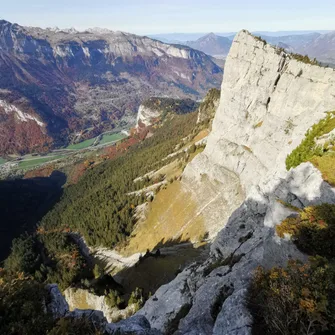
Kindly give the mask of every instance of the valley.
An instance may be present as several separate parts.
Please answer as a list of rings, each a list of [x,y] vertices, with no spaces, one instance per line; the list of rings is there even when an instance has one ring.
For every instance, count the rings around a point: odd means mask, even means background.
[[[154,96],[180,98],[202,99],[210,88],[220,86],[223,70],[218,66],[205,54],[185,46],[169,45],[146,37],[120,32],[106,30],[68,31],[57,31],[32,27],[25,27],[2,20],[0,24],[0,71],[7,75],[0,77],[0,128],[4,134],[0,147],[0,156],[13,154],[42,153],[69,145],[80,132],[84,135],[81,140],[88,140],[106,132],[134,127],[138,108],[143,101]]]
[[[221,36],[211,33],[194,40],[186,39],[177,44],[110,29],[88,28],[84,30],[28,27],[0,20],[0,103],[0,333],[11,335],[63,335],[67,334],[114,335],[253,335],[257,334],[290,335],[323,335],[335,333],[335,167],[335,69],[327,65],[333,62],[333,31],[286,35],[251,33],[246,30]]]
[[[29,170],[41,167],[48,163],[67,164],[68,161],[78,156],[82,159],[84,156],[90,157],[95,152],[101,151],[105,147],[113,145],[127,137],[127,132],[125,129],[123,132],[115,133],[103,133],[91,139],[85,140],[76,144],[72,144],[62,149],[56,149],[42,155],[36,154],[30,154],[19,156],[12,155],[6,158],[8,159],[1,158],[0,163],[0,178],[6,179],[10,175],[17,174],[19,175]]]

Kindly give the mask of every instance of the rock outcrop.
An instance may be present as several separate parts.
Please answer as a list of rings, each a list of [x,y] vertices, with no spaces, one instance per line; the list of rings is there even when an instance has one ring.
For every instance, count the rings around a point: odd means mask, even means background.
[[[24,27],[0,19],[0,99],[17,107],[21,107],[23,113],[31,115],[29,108],[33,110],[38,120],[46,125],[47,131],[55,144],[61,145],[80,131],[85,137],[93,137],[105,130],[118,126],[121,119],[129,125],[134,125],[138,107],[142,101],[152,96],[177,96],[181,98],[202,98],[210,87],[219,87],[223,72],[206,54],[187,47],[171,45],[147,38],[125,33],[97,29],[83,32]],[[1,142],[15,142],[17,137],[7,135]],[[15,152],[16,147],[10,149]],[[34,151],[32,145],[29,150]],[[4,152],[0,148],[0,155]]]
[[[160,122],[163,122],[166,117],[170,114],[186,114],[195,111],[199,105],[196,101],[189,99],[179,99],[156,97],[151,97],[150,99],[143,101],[139,108],[137,116],[137,121],[136,126],[137,130],[141,130],[141,128],[152,126]]]
[[[107,300],[105,296],[98,296],[89,292],[88,290],[71,288],[67,288],[64,292],[65,299],[69,306],[69,309],[72,311],[76,309],[84,309],[92,310],[101,311],[108,322],[115,322],[121,319],[125,319],[131,316],[135,313],[136,309],[136,305],[129,305],[126,309],[120,310],[116,307],[112,308],[108,305]]]
[[[246,306],[247,289],[254,270],[259,264],[266,268],[277,265],[284,266],[289,259],[306,260],[306,256],[300,252],[290,240],[280,239],[275,232],[275,226],[293,213],[291,208],[282,204],[292,205],[299,208],[324,203],[335,203],[335,189],[323,181],[321,173],[310,163],[305,163],[286,172],[285,158],[302,140],[307,130],[325,116],[325,112],[335,110],[335,70],[299,62],[288,55],[243,31],[236,36],[226,63],[220,104],[214,119],[213,128],[204,151],[188,164],[183,175],[183,183],[192,190],[207,225],[214,232],[221,229],[211,247],[211,256],[204,264],[194,264],[180,274],[171,282],[158,290],[137,314],[145,316],[153,327],[167,334],[251,334],[252,318]],[[203,208],[205,202],[208,206]]]
[[[150,324],[144,316],[135,316],[117,323],[108,323],[102,311],[86,309],[76,309],[71,312],[68,304],[58,288],[58,285],[47,285],[48,295],[46,306],[46,311],[52,314],[55,319],[67,317],[68,318],[84,318],[97,325],[97,329],[104,329],[107,334],[128,335],[136,334],[141,335],[160,335],[160,332],[151,328]]]

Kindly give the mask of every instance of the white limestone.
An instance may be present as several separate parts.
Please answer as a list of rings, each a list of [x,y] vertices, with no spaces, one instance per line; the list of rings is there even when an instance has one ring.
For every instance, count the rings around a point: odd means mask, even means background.
[[[136,127],[138,128],[139,127],[139,123],[142,123],[147,127],[151,125],[153,120],[154,119],[158,117],[162,114],[162,111],[161,111],[157,109],[153,109],[140,105],[137,116],[136,124],[137,123]]]
[[[35,117],[27,113],[23,112],[18,108],[16,106],[9,103],[3,100],[0,100],[0,108],[1,106],[4,110],[6,114],[14,113],[17,119],[22,122],[28,122],[28,120],[30,120],[35,121],[40,127],[44,126],[44,123],[43,123]]]
[[[227,221],[229,216],[242,202],[241,193],[259,200],[265,194],[271,193],[275,187],[287,174],[285,163],[286,156],[301,143],[307,130],[315,123],[326,116],[325,112],[335,110],[335,70],[306,64],[293,59],[284,53],[279,53],[277,49],[256,39],[246,31],[242,31],[236,36],[226,62],[220,105],[213,121],[213,129],[208,138],[206,149],[187,166],[184,173],[184,179],[198,194],[203,194],[207,186],[203,187],[201,181],[206,176],[211,183],[215,182],[217,186],[214,195],[206,192],[206,196],[214,196],[221,191],[222,198],[231,203],[231,209],[224,216],[218,214],[222,221]],[[236,195],[227,187],[233,178],[240,189]]]

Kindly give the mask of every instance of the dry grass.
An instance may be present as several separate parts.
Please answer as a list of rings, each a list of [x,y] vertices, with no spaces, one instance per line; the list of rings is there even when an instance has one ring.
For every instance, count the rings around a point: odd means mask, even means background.
[[[333,186],[335,186],[335,156],[331,155],[326,155],[319,157],[320,156],[315,156],[311,159],[311,163],[317,168],[319,169],[322,174],[323,179]]]
[[[84,310],[87,309],[94,309],[95,307],[88,303],[87,298],[87,291],[81,289],[73,290],[75,289],[70,289],[72,294],[71,295],[72,297],[71,302],[73,302],[69,305],[70,311],[72,311],[77,308],[78,309]]]
[[[171,178],[178,177],[182,174],[182,170],[181,168],[178,160],[176,160],[163,167],[153,174],[153,178],[162,174],[166,176],[165,180],[170,180]]]
[[[205,129],[201,131],[197,134],[199,135],[196,135],[192,142],[195,143],[201,140],[207,136],[208,136],[210,132],[209,129]]]
[[[130,255],[139,252],[143,252],[149,249],[155,248],[157,244],[173,240],[185,241],[189,240],[193,241],[198,239],[205,234],[204,222],[202,215],[197,215],[197,205],[191,196],[191,192],[186,192],[179,181],[175,181],[166,188],[161,190],[150,205],[146,220],[137,226],[127,246],[121,252],[126,255]]]

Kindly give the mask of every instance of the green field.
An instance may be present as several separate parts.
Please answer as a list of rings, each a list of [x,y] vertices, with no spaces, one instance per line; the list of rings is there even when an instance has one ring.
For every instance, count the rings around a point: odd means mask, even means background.
[[[94,143],[96,138],[93,138],[86,140],[82,142],[75,144],[70,145],[65,149],[70,149],[77,150],[84,149],[89,147]]]
[[[1,165],[7,162],[6,161],[6,160],[0,157],[0,165]]]
[[[50,156],[41,158],[33,159],[34,160],[21,161],[19,164],[19,168],[25,169],[34,167],[40,165],[44,163],[58,159],[65,157],[61,155],[59,156]]]
[[[118,141],[126,137],[127,136],[122,133],[118,133],[114,134],[107,134],[103,135],[102,139],[100,140],[99,144],[106,144],[106,143]]]

